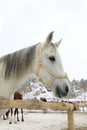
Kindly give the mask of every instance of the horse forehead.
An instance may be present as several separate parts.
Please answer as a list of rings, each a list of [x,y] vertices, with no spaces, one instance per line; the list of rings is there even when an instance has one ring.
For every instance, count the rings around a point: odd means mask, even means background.
[[[54,44],[51,44],[47,46],[46,49],[48,52],[52,53],[56,53],[57,48],[56,48]]]

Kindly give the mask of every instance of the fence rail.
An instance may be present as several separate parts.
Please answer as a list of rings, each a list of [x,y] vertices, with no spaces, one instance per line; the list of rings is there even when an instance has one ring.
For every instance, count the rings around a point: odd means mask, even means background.
[[[74,125],[74,111],[76,111],[80,108],[78,107],[82,107],[87,106],[87,102],[69,102],[71,103],[65,102],[46,102],[40,101],[36,99],[20,100],[10,100],[1,96],[0,97],[0,109],[13,108],[22,108],[36,110],[41,110],[39,109],[44,110],[48,109],[52,110],[67,111],[68,117],[68,129],[71,130],[75,130]]]

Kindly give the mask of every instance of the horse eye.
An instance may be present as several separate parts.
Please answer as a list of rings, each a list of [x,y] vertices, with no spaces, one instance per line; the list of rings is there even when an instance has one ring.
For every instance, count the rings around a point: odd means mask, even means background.
[[[49,58],[51,61],[55,61],[55,57],[54,56],[50,56]]]

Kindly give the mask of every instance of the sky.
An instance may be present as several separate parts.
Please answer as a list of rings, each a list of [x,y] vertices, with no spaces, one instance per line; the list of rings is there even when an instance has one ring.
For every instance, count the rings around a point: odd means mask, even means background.
[[[61,44],[58,49],[59,49],[65,72],[67,73],[70,80],[76,79],[77,80],[83,79],[87,79],[87,0],[0,0],[0,57],[7,54],[15,51],[35,44],[39,42],[44,42],[45,39],[49,32],[54,31],[54,35],[53,40],[55,42],[62,38],[63,40]]]

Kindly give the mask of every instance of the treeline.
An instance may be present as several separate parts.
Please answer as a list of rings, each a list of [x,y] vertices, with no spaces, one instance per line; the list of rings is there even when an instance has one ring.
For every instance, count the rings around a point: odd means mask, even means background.
[[[87,80],[83,79],[79,80],[81,81],[77,80],[73,79],[75,80],[73,80],[69,83],[71,84],[70,97],[75,97],[81,94],[82,93],[87,91]]]

